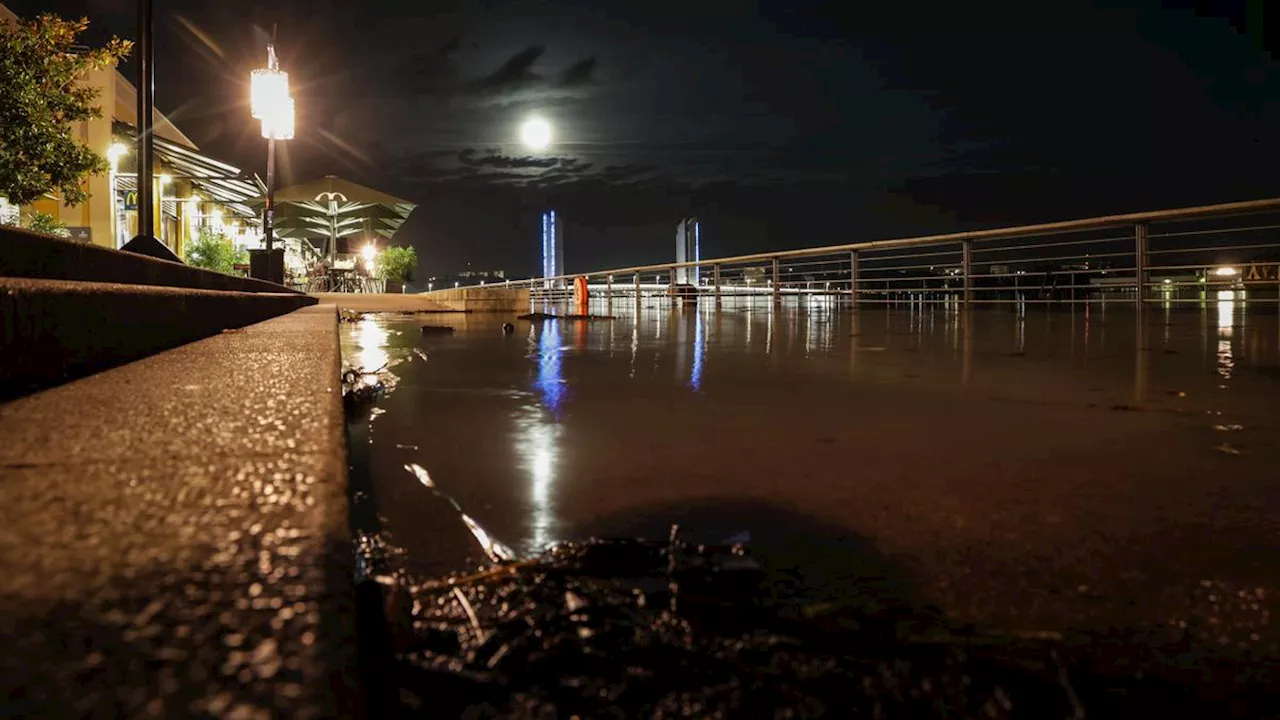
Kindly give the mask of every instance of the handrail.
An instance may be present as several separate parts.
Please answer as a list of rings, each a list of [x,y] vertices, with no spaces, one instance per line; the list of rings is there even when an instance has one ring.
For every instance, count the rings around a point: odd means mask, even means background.
[[[1164,210],[1139,212],[1020,226],[870,241],[792,250],[783,250],[678,263],[662,263],[535,278],[524,281],[510,281],[511,285],[610,275],[625,275],[683,268],[736,264],[859,251],[937,244],[951,242],[1008,239],[1095,230],[1162,221],[1176,221],[1273,211],[1280,211],[1280,197]]]

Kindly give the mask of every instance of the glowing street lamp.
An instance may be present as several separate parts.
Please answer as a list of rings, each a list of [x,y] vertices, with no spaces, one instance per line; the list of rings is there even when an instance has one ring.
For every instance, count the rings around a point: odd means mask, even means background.
[[[268,61],[267,68],[252,71],[250,88],[251,112],[252,117],[261,121],[261,134],[267,140],[268,148],[266,187],[266,195],[264,207],[264,242],[267,253],[267,279],[278,283],[284,278],[276,276],[273,258],[274,214],[275,141],[294,139],[294,102],[289,93],[288,74],[279,69],[278,61],[273,43],[267,45]]]
[[[372,243],[365,245],[362,249],[361,254],[365,262],[366,268],[372,269],[376,253],[376,249]]]
[[[115,142],[108,148],[107,157],[113,171],[117,169],[121,158],[128,153],[128,149],[123,143]]]

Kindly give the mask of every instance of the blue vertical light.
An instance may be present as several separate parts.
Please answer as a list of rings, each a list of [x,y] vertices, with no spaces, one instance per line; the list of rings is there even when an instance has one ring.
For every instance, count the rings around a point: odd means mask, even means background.
[[[553,276],[559,274],[557,259],[556,234],[557,236],[556,219],[554,210],[550,210],[550,221],[551,235],[550,239],[551,247],[551,264],[552,272],[548,274]]]
[[[542,222],[542,266],[544,277],[549,277],[551,273],[549,271],[549,256],[548,251],[549,247],[548,234],[548,224],[549,218],[547,213],[544,213],[541,218]]]

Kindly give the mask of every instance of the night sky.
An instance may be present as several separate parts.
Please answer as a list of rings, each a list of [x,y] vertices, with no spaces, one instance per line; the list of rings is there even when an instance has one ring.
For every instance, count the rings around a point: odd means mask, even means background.
[[[870,2],[688,0],[347,2],[315,0],[176,2],[158,1],[156,102],[202,149],[262,174],[266,151],[247,109],[247,73],[263,64],[271,24],[279,24],[278,50],[298,104],[298,136],[283,153],[283,184],[335,173],[421,204],[396,241],[417,246],[426,275],[492,267],[532,275],[538,265],[538,214],[553,206],[565,222],[566,266],[571,271],[673,260],[675,222],[688,213],[702,219],[703,254],[709,256],[1280,195],[1280,70],[1274,33],[1263,27],[1262,0],[1159,2],[1016,1]],[[134,37],[134,3],[124,0],[10,2],[23,15],[47,8],[91,18],[95,32]],[[520,122],[535,112],[554,124],[556,142],[543,154],[532,154],[517,141]]]

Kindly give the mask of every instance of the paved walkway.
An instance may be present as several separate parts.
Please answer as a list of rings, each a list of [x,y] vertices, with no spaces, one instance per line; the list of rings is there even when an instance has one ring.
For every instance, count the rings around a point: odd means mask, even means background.
[[[312,297],[318,298],[321,303],[332,304],[340,308],[362,312],[439,312],[448,310],[445,305],[417,294],[336,293],[313,293]]]
[[[353,600],[335,310],[332,305],[313,307],[187,345],[0,406],[0,501],[5,517],[0,530],[0,625],[6,638],[0,657],[0,689],[5,714],[17,717],[350,717],[357,710]]]

